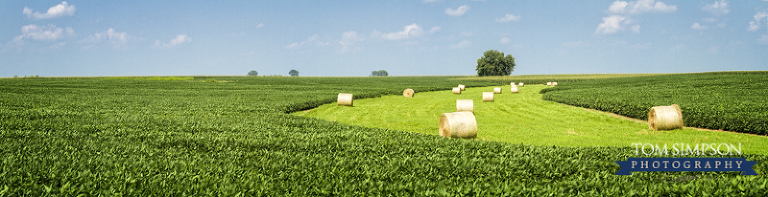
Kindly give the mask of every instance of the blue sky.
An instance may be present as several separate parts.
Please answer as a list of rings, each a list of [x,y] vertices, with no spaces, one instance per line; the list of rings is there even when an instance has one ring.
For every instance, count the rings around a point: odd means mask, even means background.
[[[295,69],[303,76],[369,76],[373,70],[387,70],[391,76],[420,75],[475,75],[476,60],[487,50],[494,49],[515,56],[517,66],[512,74],[658,73],[668,73],[749,70],[768,70],[768,1],[758,0],[724,1],[649,0],[627,1],[503,1],[497,0],[475,1],[420,0],[406,1],[120,1],[4,1],[0,2],[0,77],[33,75],[48,76],[134,76],[157,75],[244,75],[254,69],[261,75],[288,75],[288,70]]]

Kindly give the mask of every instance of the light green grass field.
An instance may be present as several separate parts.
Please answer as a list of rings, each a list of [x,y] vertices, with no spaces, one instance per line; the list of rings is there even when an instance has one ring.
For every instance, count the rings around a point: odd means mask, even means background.
[[[475,116],[478,121],[478,140],[497,141],[519,144],[569,146],[613,146],[626,147],[636,143],[667,144],[671,146],[675,143],[697,144],[704,143],[719,143],[742,144],[743,153],[768,154],[768,137],[755,135],[688,128],[668,131],[654,131],[649,129],[647,123],[618,117],[608,114],[565,105],[541,99],[540,90],[547,87],[543,85],[528,85],[519,88],[520,92],[515,94],[510,93],[508,85],[502,87],[502,94],[495,94],[495,102],[482,102],[482,92],[492,92],[493,87],[468,88],[460,95],[453,94],[449,91],[417,92],[413,98],[407,98],[400,95],[383,96],[379,98],[354,100],[354,107],[338,106],[334,103],[324,105],[311,110],[293,113],[296,115],[319,118],[349,124],[438,135],[438,124],[441,113],[455,112],[456,99],[474,99]]]

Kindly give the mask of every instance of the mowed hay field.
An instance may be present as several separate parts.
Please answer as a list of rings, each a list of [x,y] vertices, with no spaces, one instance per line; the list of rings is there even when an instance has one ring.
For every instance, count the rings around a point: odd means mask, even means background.
[[[742,144],[743,152],[768,155],[768,137],[741,133],[712,131],[689,128],[679,130],[659,131],[650,130],[647,122],[630,120],[603,113],[587,110],[541,99],[542,94],[538,93],[548,86],[531,84],[518,88],[520,93],[510,93],[509,86],[502,86],[502,93],[494,95],[494,102],[482,102],[482,92],[490,92],[497,86],[470,88],[458,95],[447,91],[424,92],[416,93],[414,97],[408,98],[398,95],[383,96],[379,98],[362,99],[356,100],[354,107],[339,106],[335,104],[329,104],[307,111],[293,113],[295,114],[362,126],[416,132],[438,136],[438,124],[441,113],[456,112],[456,99],[470,99],[474,101],[474,113],[477,120],[478,130],[477,139],[512,143],[551,146],[629,146],[633,143],[671,144],[678,143],[723,143]]]
[[[619,167],[615,162],[634,156],[634,149],[626,147],[590,147],[542,146],[482,140],[461,140],[414,132],[366,127],[286,114],[336,102],[337,93],[353,93],[357,101],[388,95],[401,95],[406,88],[415,89],[417,99],[421,92],[446,91],[460,83],[472,88],[505,84],[479,79],[466,80],[462,77],[118,77],[96,77],[92,78],[42,78],[0,79],[0,196],[75,196],[79,195],[178,196],[182,195],[271,196],[391,195],[395,196],[418,195],[442,196],[599,195],[765,195],[768,181],[763,173],[768,169],[767,156],[759,154],[743,154],[749,161],[761,161],[754,168],[761,176],[742,176],[737,172],[703,173],[634,172],[628,176],[614,176]],[[717,179],[670,182],[653,178],[660,176],[702,176],[710,176]]]

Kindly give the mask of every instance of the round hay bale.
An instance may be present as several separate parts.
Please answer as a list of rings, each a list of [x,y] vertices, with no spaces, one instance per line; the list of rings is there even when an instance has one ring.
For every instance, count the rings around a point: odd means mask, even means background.
[[[456,111],[459,112],[463,111],[474,112],[473,104],[473,100],[469,99],[457,99],[456,104]]]
[[[520,82],[519,85],[521,87],[525,86],[524,85],[524,83]]]
[[[674,104],[670,106],[656,106],[651,108],[648,115],[648,120],[649,128],[653,130],[665,130],[682,129],[684,125],[683,124],[683,119],[681,111],[678,105]]]
[[[501,94],[501,87],[495,87],[493,91],[494,94]]]
[[[413,97],[414,95],[414,90],[410,89],[405,89],[403,93],[404,97]]]
[[[512,87],[517,87],[517,85],[513,82],[509,85]]]
[[[519,92],[517,87],[515,86],[511,88],[510,92],[513,93],[518,93]]]
[[[557,86],[557,82],[552,82],[552,86]]]
[[[453,113],[443,113],[440,118],[439,127],[439,131],[440,135],[445,137],[460,138],[475,138],[477,135],[477,123],[474,114],[470,112],[455,112]]]
[[[343,93],[339,93],[338,96],[337,101],[338,105],[349,106],[353,106],[353,94]]]
[[[551,86],[552,84],[552,82],[547,82],[547,86]]]
[[[483,92],[482,96],[483,102],[493,102],[494,100],[494,92]]]
[[[458,87],[454,87],[452,90],[453,93],[456,94],[461,94],[461,88]]]
[[[465,85],[459,84],[458,87],[459,87],[461,91],[465,91]]]

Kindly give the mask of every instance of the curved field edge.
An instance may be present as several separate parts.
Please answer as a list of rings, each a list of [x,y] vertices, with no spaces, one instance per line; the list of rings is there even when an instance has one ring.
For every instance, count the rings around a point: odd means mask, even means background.
[[[454,94],[449,91],[419,92],[411,98],[395,95],[384,96],[377,98],[355,100],[355,107],[327,104],[311,110],[295,113],[293,114],[361,126],[414,132],[434,135],[438,134],[438,121],[441,114],[455,112],[456,99],[469,99],[474,101],[474,114],[477,121],[477,140],[496,141],[516,144],[576,147],[580,146],[593,147],[597,146],[628,147],[635,143],[669,144],[670,146],[676,143],[697,144],[727,143],[739,146],[742,153],[748,153],[768,155],[768,137],[744,134],[703,130],[690,128],[668,131],[654,131],[649,129],[647,123],[628,120],[593,111],[586,110],[549,101],[542,100],[539,91],[547,87],[542,85],[527,85],[519,88],[519,93],[510,94],[505,86],[501,94],[494,94],[494,102],[482,102],[481,97],[482,92],[490,92],[496,86],[468,88],[459,95]]]
[[[359,91],[373,95],[421,83],[436,83],[423,87],[441,89],[444,85],[453,86],[456,82],[446,78],[407,78],[392,81],[385,79],[322,78],[197,77],[193,80],[121,80],[84,78],[0,80],[0,146],[0,196],[34,196],[119,195],[142,196],[207,195],[245,196],[322,195],[435,195],[446,196],[469,195],[513,196],[522,195],[737,195],[766,195],[766,175],[742,176],[737,173],[705,173],[719,179],[667,182],[653,178],[660,176],[702,175],[698,173],[635,173],[629,176],[613,176],[618,167],[613,161],[627,160],[632,150],[624,148],[578,148],[516,145],[505,143],[446,139],[436,136],[361,127],[284,114],[310,105],[317,100],[333,98],[339,92]],[[762,161],[754,167],[761,175],[768,167],[765,156],[745,155],[750,160]]]
[[[647,120],[648,109],[655,106],[678,104],[682,110],[685,126],[763,135],[768,135],[768,100],[768,71],[756,71],[754,72],[719,72],[636,77],[564,83],[559,86],[542,90],[544,99],[576,106],[610,112],[629,117]]]

